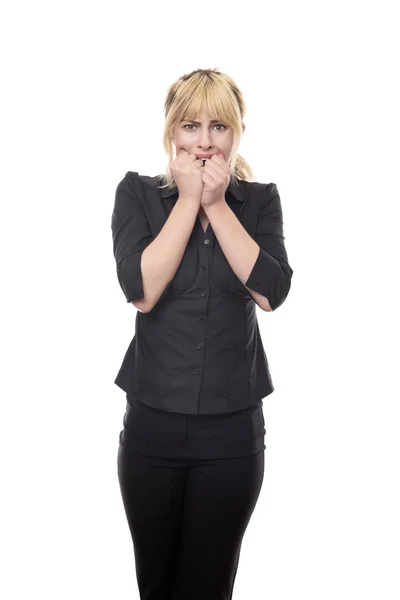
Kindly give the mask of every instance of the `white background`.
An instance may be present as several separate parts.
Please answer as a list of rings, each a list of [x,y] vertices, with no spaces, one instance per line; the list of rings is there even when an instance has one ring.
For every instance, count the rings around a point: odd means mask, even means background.
[[[125,405],[125,393],[112,382],[134,332],[135,308],[126,302],[117,280],[111,241],[111,215],[116,187],[128,169],[152,176],[163,171],[168,161],[162,147],[163,105],[168,86],[183,74],[198,68],[217,68],[231,75],[242,91],[247,105],[246,128],[239,151],[253,167],[258,182],[276,182],[281,196],[287,252],[294,273],[289,297],[274,314],[256,309],[276,391],[264,400],[267,450],[263,488],[243,541],[233,599],[382,600],[400,598],[399,374],[399,248],[396,244],[399,164],[398,20],[394,17],[395,2],[246,2],[235,5],[227,2],[79,2],[21,2],[2,7],[1,180],[2,372],[1,381],[1,596],[7,600],[35,598],[65,600],[138,598],[132,546],[117,479],[117,446]]]

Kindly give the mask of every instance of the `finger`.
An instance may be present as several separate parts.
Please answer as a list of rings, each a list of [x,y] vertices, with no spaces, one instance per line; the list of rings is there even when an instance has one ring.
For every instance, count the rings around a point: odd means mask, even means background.
[[[214,154],[211,158],[211,160],[213,160],[221,164],[225,164],[226,165],[227,163],[224,157],[223,153],[218,153],[220,154]]]
[[[215,174],[219,173],[223,173],[221,166],[211,159],[207,159],[204,166],[204,170]]]
[[[224,157],[219,154],[216,154],[212,156],[210,160],[213,160],[215,165],[216,164],[220,165],[224,173],[226,173],[230,175],[230,170],[226,161]]]
[[[211,158],[211,160],[212,160],[223,167],[229,169],[227,160],[226,160],[224,155],[222,153],[218,154],[214,154]]]
[[[202,179],[203,183],[206,183],[211,184],[214,186],[216,186],[216,181],[209,173],[203,172],[202,175]]]
[[[203,172],[210,175],[215,181],[223,181],[225,180],[227,175],[226,174],[224,170],[222,170],[220,166],[215,164],[211,164],[210,160],[207,165],[203,168]]]
[[[213,155],[208,161],[209,164],[215,166],[219,168],[221,173],[226,174],[230,173],[230,169],[225,161],[221,156],[217,155]]]

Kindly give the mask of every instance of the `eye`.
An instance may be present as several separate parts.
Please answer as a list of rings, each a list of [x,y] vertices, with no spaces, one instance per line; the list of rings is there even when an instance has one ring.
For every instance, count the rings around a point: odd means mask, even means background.
[[[183,126],[183,129],[186,129],[188,127],[195,127],[195,125],[193,124],[188,124]],[[217,124],[213,127],[224,127],[222,128],[226,129],[226,126],[223,124]],[[192,129],[188,130],[191,131],[192,131]],[[220,129],[219,131],[221,131]]]

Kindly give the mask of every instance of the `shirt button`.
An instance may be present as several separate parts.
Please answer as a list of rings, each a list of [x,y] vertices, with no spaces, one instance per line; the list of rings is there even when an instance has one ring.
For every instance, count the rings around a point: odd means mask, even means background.
[[[205,319],[203,318],[201,318],[197,321],[200,323],[204,323],[205,321]]]
[[[206,296],[207,295],[207,291],[205,290],[203,290],[201,294],[202,296]]]
[[[198,375],[201,371],[201,369],[195,369],[194,372],[194,374]]]
[[[209,239],[205,239],[204,241],[204,245],[205,243],[206,245],[210,243],[210,240]]]
[[[203,347],[203,343],[198,343],[197,346],[197,348],[199,348]]]
[[[204,271],[206,268],[206,266],[202,264],[201,266],[200,264],[200,268]]]

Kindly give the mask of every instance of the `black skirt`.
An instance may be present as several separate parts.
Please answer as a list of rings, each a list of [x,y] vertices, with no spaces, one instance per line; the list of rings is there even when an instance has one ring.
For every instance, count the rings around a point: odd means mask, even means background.
[[[151,456],[174,458],[228,458],[241,457],[260,452],[266,448],[264,443],[265,425],[261,399],[256,405],[249,408],[231,413],[216,415],[189,415],[164,411],[150,407],[138,401],[126,394],[127,401],[125,413],[123,419],[123,427],[119,437],[120,444],[126,451]]]

